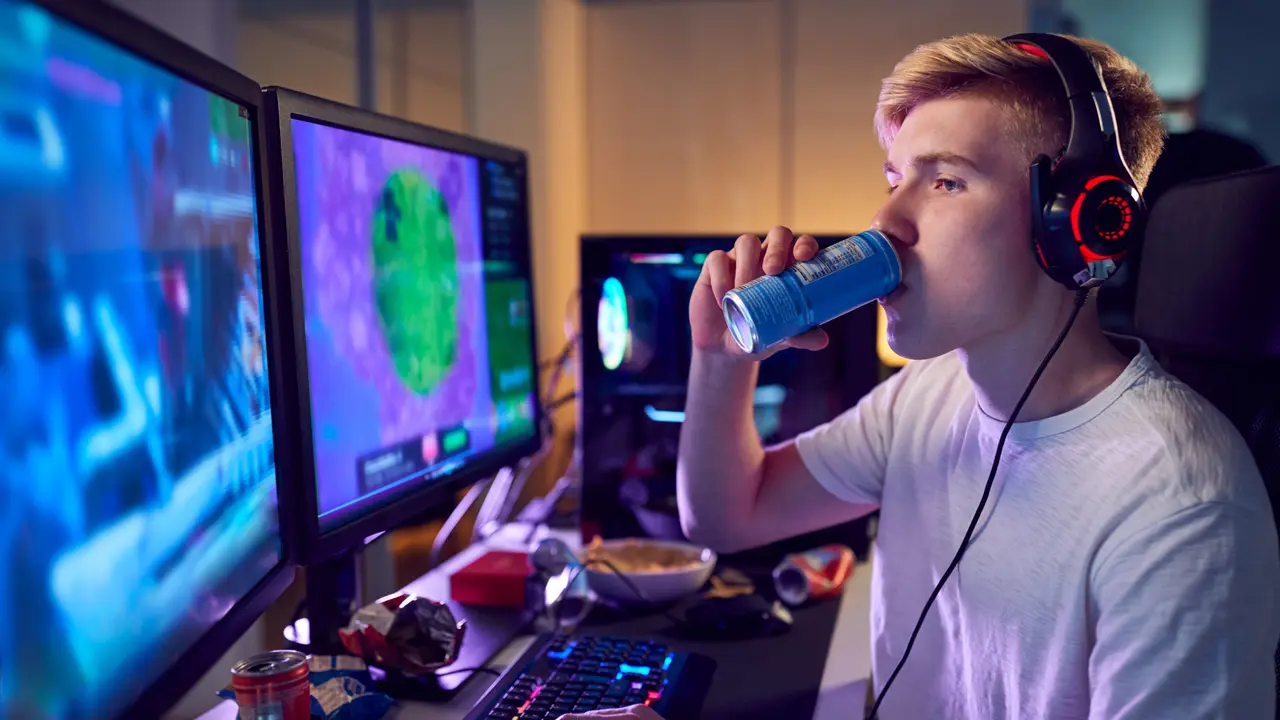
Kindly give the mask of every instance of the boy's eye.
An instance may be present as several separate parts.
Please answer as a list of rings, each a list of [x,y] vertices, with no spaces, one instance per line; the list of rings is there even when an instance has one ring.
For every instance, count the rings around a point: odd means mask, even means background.
[[[935,183],[935,188],[943,190],[949,193],[955,192],[962,189],[962,184],[958,180],[943,178],[939,178]]]

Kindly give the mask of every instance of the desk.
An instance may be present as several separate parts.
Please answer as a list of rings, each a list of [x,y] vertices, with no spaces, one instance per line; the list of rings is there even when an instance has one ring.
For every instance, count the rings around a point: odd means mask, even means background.
[[[870,668],[870,634],[869,623],[871,571],[869,562],[859,565],[846,587],[835,612],[834,628],[828,642],[812,717],[816,720],[848,720],[851,708],[861,708],[865,702]],[[468,548],[404,589],[424,597],[448,597],[448,575],[465,566],[489,549],[524,550],[523,539],[528,530],[528,526],[508,526],[483,543]],[[485,693],[493,681],[478,675],[460,689],[450,702],[437,704],[401,703],[387,716],[396,720],[460,720]],[[643,631],[646,621],[659,629],[663,622],[659,617],[645,619],[583,624],[583,632],[606,632],[624,625],[629,632]],[[515,640],[491,661],[490,667],[503,670],[528,647],[532,637],[523,637]],[[235,704],[227,700],[202,716],[199,720],[236,720]],[[576,547],[579,543],[576,534],[540,529],[534,540],[553,534]],[[760,667],[761,685],[769,678],[769,667]],[[722,643],[720,654],[737,644]],[[812,691],[808,692],[807,702],[812,704]],[[787,658],[779,657],[777,662],[785,663]],[[704,643],[693,649],[712,646]],[[797,613],[797,624],[803,620]],[[778,697],[780,703],[789,699]]]

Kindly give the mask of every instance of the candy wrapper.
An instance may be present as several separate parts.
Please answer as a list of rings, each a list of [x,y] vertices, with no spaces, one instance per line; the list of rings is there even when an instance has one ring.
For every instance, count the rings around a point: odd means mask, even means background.
[[[311,715],[312,720],[378,720],[384,717],[393,705],[393,700],[387,695],[374,691],[374,681],[365,662],[358,658],[347,656],[311,656],[308,661],[310,675]],[[235,700],[235,692],[228,686],[217,693],[220,698]]]
[[[424,676],[455,661],[463,639],[465,624],[457,621],[447,605],[408,594],[395,594],[381,599],[357,611],[346,629],[339,631],[341,641],[348,651],[376,667],[414,677]]]

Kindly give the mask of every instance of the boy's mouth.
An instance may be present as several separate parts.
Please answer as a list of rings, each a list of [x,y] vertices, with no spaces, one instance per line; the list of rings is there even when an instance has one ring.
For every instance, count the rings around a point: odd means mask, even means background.
[[[887,305],[892,303],[900,297],[906,289],[906,285],[900,283],[894,290],[887,295],[878,298],[878,302],[882,305]]]

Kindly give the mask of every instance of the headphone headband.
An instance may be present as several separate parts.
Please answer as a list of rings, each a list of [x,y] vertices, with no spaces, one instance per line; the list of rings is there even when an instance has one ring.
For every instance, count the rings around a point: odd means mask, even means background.
[[[1092,57],[1078,44],[1062,36],[1044,33],[1024,33],[1004,38],[1023,50],[1048,60],[1057,72],[1064,88],[1071,117],[1071,127],[1067,153],[1085,157],[1092,157],[1112,147],[1118,155],[1120,148],[1115,115],[1104,81]]]
[[[1114,110],[1098,65],[1084,47],[1064,36],[1042,33],[1021,33],[1003,39],[1025,51],[1048,60],[1060,77],[1068,103],[1071,124],[1066,148],[1056,162],[1042,155],[1031,167],[1033,244],[1039,263],[1051,277],[1072,289],[1096,286],[1111,276],[1127,251],[1132,237],[1141,233],[1145,218],[1145,207],[1124,157]]]

